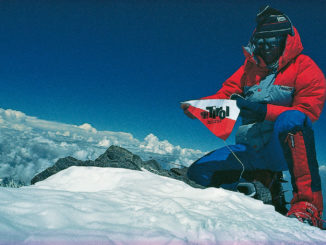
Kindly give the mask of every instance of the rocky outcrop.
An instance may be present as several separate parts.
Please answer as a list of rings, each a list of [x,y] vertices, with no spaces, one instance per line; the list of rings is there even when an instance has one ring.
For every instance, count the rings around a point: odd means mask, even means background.
[[[188,168],[173,168],[170,170],[166,170],[161,168],[159,163],[155,160],[144,161],[138,156],[123,148],[113,145],[106,150],[106,152],[101,155],[94,161],[90,160],[84,161],[78,160],[72,157],[67,157],[59,159],[53,166],[46,169],[42,172],[38,174],[31,180],[31,184],[35,184],[36,182],[41,181],[63,170],[72,166],[86,166],[105,167],[124,168],[128,169],[142,171],[140,170],[145,169],[156,174],[176,179],[184,182],[194,187],[201,188],[203,187],[188,179],[186,173]]]

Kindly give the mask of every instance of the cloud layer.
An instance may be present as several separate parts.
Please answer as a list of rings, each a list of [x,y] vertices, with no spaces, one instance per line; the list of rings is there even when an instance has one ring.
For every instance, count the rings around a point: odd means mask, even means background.
[[[60,158],[68,156],[72,156],[80,160],[95,159],[107,149],[111,145],[118,145],[125,148],[142,157],[143,160],[154,159],[161,163],[164,168],[168,168],[181,165],[188,166],[195,160],[204,154],[201,150],[186,149],[179,146],[174,146],[166,140],[161,141],[155,135],[150,134],[142,141],[134,138],[132,134],[123,132],[98,131],[89,124],[85,123],[80,126],[42,120],[35,117],[28,116],[21,112],[9,109],[5,110],[0,108],[0,178],[11,177],[29,183],[30,179],[38,173],[51,166]]]

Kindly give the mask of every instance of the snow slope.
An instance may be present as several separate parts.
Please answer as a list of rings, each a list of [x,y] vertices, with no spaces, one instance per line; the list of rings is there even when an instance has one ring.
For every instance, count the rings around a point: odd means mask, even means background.
[[[145,172],[114,168],[76,167],[71,167],[37,184],[17,189],[0,188],[0,244],[134,244],[322,244],[326,243],[326,232],[301,223],[294,219],[287,218],[275,212],[272,206],[266,205],[259,201],[247,197],[242,194],[215,188],[201,189],[195,189],[179,181]]]

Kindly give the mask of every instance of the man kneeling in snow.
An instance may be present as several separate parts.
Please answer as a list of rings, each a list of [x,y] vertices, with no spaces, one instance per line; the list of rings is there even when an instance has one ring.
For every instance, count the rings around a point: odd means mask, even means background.
[[[215,94],[202,99],[235,99],[240,110],[243,125],[239,127],[236,136],[236,145],[229,146],[241,160],[245,168],[241,180],[242,167],[226,147],[214,151],[201,158],[191,165],[188,171],[188,177],[203,186],[212,186],[230,188],[227,184],[234,184],[244,181],[258,180],[270,189],[282,176],[281,171],[289,170],[291,175],[293,190],[293,197],[290,210],[278,210],[290,217],[294,217],[315,226],[321,227],[321,219],[323,208],[323,201],[321,189],[321,184],[315,150],[315,144],[312,123],[319,118],[324,104],[326,93],[326,84],[324,75],[315,63],[308,56],[301,54],[303,49],[299,34],[286,15],[275,9],[267,6],[257,14],[257,25],[248,46],[244,48],[245,62],[229,79],[224,82],[222,88]],[[192,117],[187,109],[189,105],[183,103],[181,106],[187,116]],[[275,203],[281,198],[281,193],[272,192]],[[280,188],[276,188],[276,192],[280,192]]]

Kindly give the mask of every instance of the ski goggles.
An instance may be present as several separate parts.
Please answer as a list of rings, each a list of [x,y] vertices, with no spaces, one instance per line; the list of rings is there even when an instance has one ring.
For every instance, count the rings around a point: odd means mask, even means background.
[[[266,47],[271,49],[274,48],[281,47],[285,40],[285,37],[283,36],[276,36],[278,37],[260,38],[256,38],[253,40],[253,44],[254,44],[256,48],[261,49],[266,49]]]

